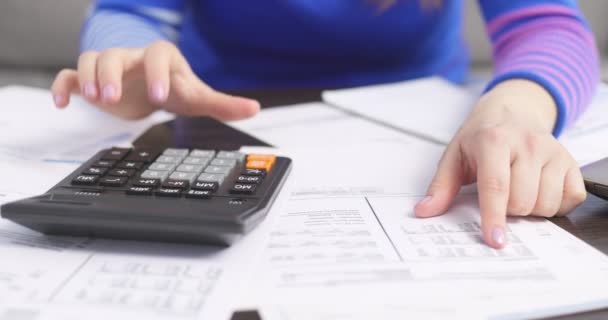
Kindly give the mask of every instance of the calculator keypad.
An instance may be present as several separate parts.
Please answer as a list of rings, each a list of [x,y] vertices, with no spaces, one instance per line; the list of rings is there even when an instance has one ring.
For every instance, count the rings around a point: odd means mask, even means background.
[[[273,155],[252,154],[248,155],[234,151],[194,150],[175,148],[166,149],[162,152],[138,149],[113,148],[102,154],[90,167],[86,168],[72,180],[72,185],[79,186],[100,186],[111,189],[121,190],[128,195],[137,196],[152,196],[177,198],[182,197],[193,199],[207,199],[220,191],[236,195],[255,195],[256,191],[274,165],[277,157]]]

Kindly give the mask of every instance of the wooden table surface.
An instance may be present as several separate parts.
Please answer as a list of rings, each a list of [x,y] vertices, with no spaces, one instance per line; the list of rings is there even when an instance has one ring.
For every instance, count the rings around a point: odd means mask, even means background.
[[[586,201],[579,207],[566,217],[554,218],[551,221],[608,255],[608,202],[591,195],[589,195]],[[322,90],[310,89],[299,89],[297,90],[262,90],[233,92],[233,94],[237,94],[257,99],[261,102],[262,106],[266,108],[305,102],[317,101],[321,100],[320,94]],[[550,319],[569,320],[604,320],[608,319],[608,307],[607,309],[591,312],[552,318]]]

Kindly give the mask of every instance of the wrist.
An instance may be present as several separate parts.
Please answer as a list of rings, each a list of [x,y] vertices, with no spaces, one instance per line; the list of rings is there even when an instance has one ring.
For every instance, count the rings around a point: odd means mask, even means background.
[[[512,79],[500,83],[484,94],[480,99],[473,111],[473,114],[491,114],[498,119],[495,121],[516,121],[519,125],[528,126],[533,129],[540,130],[547,132],[552,132],[557,118],[557,107],[553,98],[545,88],[538,84],[532,81],[523,79]]]

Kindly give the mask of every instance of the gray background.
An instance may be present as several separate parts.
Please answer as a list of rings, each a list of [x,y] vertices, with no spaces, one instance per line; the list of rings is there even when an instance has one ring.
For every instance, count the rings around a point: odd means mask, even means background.
[[[43,87],[48,87],[55,72],[62,67],[74,65],[78,54],[78,41],[80,28],[91,0],[0,0],[0,86],[11,84],[22,84]],[[490,48],[475,0],[467,0],[466,37],[472,49],[474,61],[474,71],[487,74],[492,69],[489,57]],[[591,23],[602,54],[606,51],[608,39],[608,1],[600,0],[584,0],[578,1],[584,13]],[[604,68],[604,76],[608,75]]]

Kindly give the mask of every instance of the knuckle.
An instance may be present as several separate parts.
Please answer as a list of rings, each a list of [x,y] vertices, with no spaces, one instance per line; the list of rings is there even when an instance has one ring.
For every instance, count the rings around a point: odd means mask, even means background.
[[[63,79],[73,74],[74,70],[66,68],[63,69],[58,72],[56,79]]]
[[[580,204],[586,200],[587,196],[587,192],[584,190],[580,190],[576,189],[578,190],[575,190],[567,191],[564,197],[576,205]]]
[[[497,177],[488,177],[478,181],[478,188],[490,193],[495,194],[500,194],[508,192],[508,185],[506,181]]]
[[[83,52],[79,57],[80,62],[81,61],[86,60],[90,58],[94,58],[98,56],[99,54],[99,52],[91,50]]]
[[[503,144],[506,140],[507,134],[505,129],[496,125],[495,127],[485,128],[478,132],[477,137],[480,142],[484,142],[494,144]]]
[[[534,212],[535,215],[546,217],[551,217],[555,215],[558,211],[559,209],[559,205],[554,202],[550,201],[543,200],[539,200],[535,207]]]
[[[172,42],[164,40],[159,40],[154,42],[148,46],[148,49],[154,51],[158,50],[169,51],[175,51],[176,47]]]
[[[116,48],[109,48],[104,51],[99,55],[99,59],[104,62],[107,62],[108,60],[113,59],[118,56],[121,56],[124,51],[122,50],[124,49]]]
[[[517,216],[524,216],[530,214],[533,208],[533,204],[529,202],[524,201],[520,199],[516,200],[510,200],[508,204],[507,210],[509,214]]]
[[[524,140],[525,150],[530,154],[532,154],[537,153],[542,146],[544,140],[542,135],[537,133],[528,133],[524,135]]]

